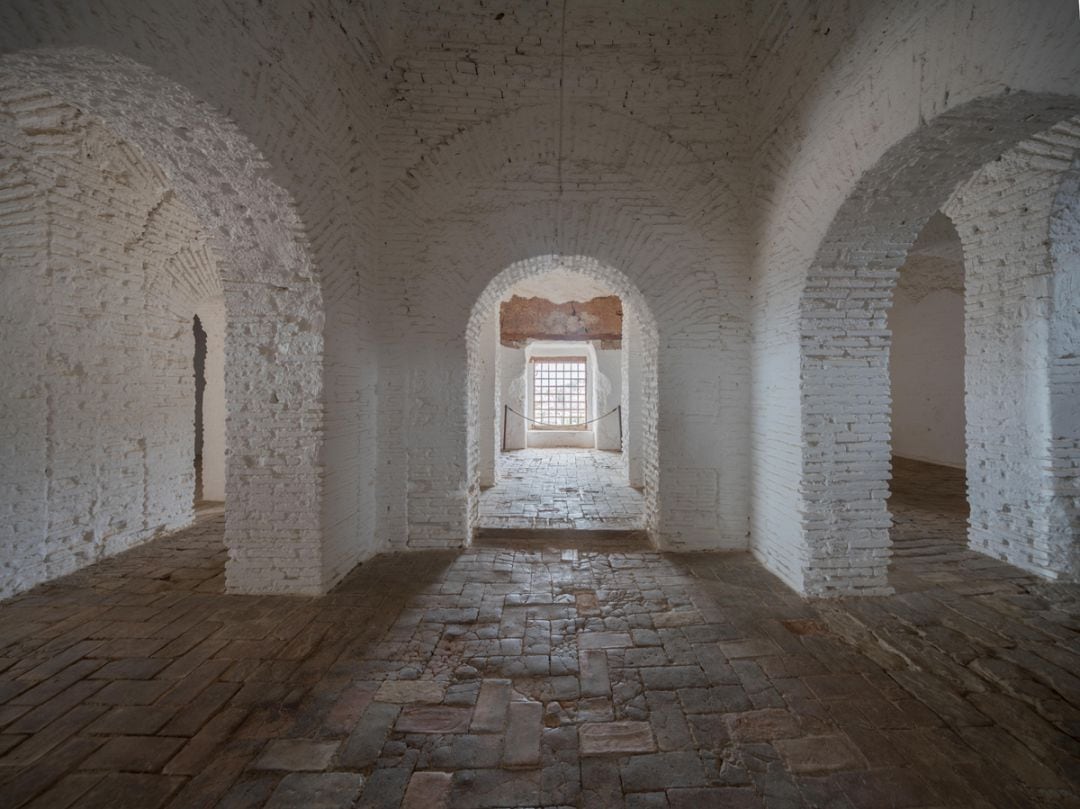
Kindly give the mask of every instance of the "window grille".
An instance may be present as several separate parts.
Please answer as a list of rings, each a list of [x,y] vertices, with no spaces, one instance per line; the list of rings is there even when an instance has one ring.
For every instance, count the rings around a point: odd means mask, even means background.
[[[586,359],[582,357],[560,357],[556,358],[533,358],[533,418],[547,427],[575,427],[585,429],[583,425],[588,419],[587,372]],[[532,428],[544,428],[533,423]]]

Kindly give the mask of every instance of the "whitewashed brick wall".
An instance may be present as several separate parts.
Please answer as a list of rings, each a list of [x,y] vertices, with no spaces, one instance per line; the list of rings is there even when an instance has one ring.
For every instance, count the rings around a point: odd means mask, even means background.
[[[1047,519],[1049,536],[1071,538],[1071,542],[1057,547],[1061,575],[1075,581],[1080,578],[1080,166],[1075,158],[1073,166],[1063,177],[1050,219],[1050,248],[1053,279],[1051,283],[1052,309],[1049,348],[1049,369],[1050,455],[1052,459],[1049,473],[1044,478],[1044,486],[1050,505]]]
[[[776,4],[612,3],[521,4],[498,10],[479,2],[260,3],[6,0],[0,14],[0,85],[49,91],[134,145],[193,212],[219,268],[227,307],[228,493],[228,587],[235,592],[322,593],[365,556],[382,548],[441,546],[463,540],[469,521],[466,337],[469,315],[488,283],[508,267],[540,255],[585,256],[622,274],[655,322],[657,382],[644,392],[643,447],[655,422],[656,465],[643,458],[660,542],[670,548],[746,548],[796,589],[818,595],[883,592],[887,559],[888,405],[886,308],[897,264],[925,219],[977,168],[1033,134],[1072,115],[1080,71],[1080,37],[1073,5],[1052,0],[991,2],[791,0]],[[1054,491],[1071,491],[1077,450],[1067,431],[1053,429]],[[1075,371],[1059,351],[1052,390],[1072,391]],[[1053,394],[1051,411],[1060,422],[1070,412],[1065,395]],[[12,243],[27,246],[42,237],[27,226]],[[1063,504],[1053,520],[1075,517]]]
[[[1050,94],[1075,92],[1080,71],[1080,33],[1073,8],[1058,4],[1006,2],[993,3],[977,13],[959,3],[788,3],[784,12],[761,21],[756,60],[761,73],[750,81],[754,111],[754,220],[759,223],[754,278],[752,545],[757,557],[792,586],[814,596],[885,592],[888,551],[888,336],[883,319],[897,267],[922,224],[974,170],[1028,136],[1074,113],[1076,100]]]
[[[468,493],[465,335],[470,311],[488,283],[507,268],[537,256],[584,256],[621,274],[639,292],[657,325],[657,384],[643,395],[657,407],[642,423],[657,423],[658,460],[643,464],[642,477],[655,479],[653,512],[661,542],[672,548],[746,547],[749,394],[748,256],[752,235],[744,220],[744,81],[737,71],[741,45],[735,27],[742,9],[703,4],[673,9],[660,1],[625,9],[587,0],[561,6],[523,3],[495,9],[479,3],[403,3],[389,74],[394,98],[380,138],[387,181],[383,262],[384,332],[390,345],[380,366],[380,538],[396,547],[406,540],[414,547],[462,542]]]
[[[667,332],[658,323],[658,383],[644,393],[643,401],[657,401],[659,464],[642,472],[659,480],[654,487],[661,544],[673,548],[746,547],[745,429],[720,433],[720,419],[746,424],[747,324],[740,311],[745,288],[743,280],[687,216],[660,204],[673,188],[684,188],[689,199],[716,199],[730,217],[737,211],[715,179],[700,178],[672,153],[669,174],[659,187],[632,177],[635,171],[657,171],[649,161],[673,150],[657,132],[597,111],[579,109],[568,122],[566,166],[574,168],[573,193],[560,204],[550,188],[523,191],[520,183],[500,175],[520,172],[513,159],[521,153],[543,155],[543,165],[526,171],[553,174],[558,133],[547,110],[527,110],[466,134],[392,190],[393,220],[402,224],[387,252],[388,298],[408,301],[406,318],[386,326],[399,342],[400,372],[384,366],[382,374],[407,373],[398,401],[385,402],[379,413],[390,418],[400,406],[402,416],[381,430],[388,442],[400,438],[406,445],[403,455],[388,447],[399,465],[386,479],[388,496],[407,489],[409,497],[395,500],[400,512],[388,514],[386,535],[395,542],[404,534],[413,548],[461,542],[465,533],[466,463],[465,329],[470,311],[490,280],[504,268],[560,245],[562,255],[597,257],[629,281],[616,288],[625,301],[640,295],[648,312],[664,312]],[[584,162],[617,161],[608,184],[586,180]],[[533,147],[519,143],[520,138],[539,139]],[[732,393],[722,406],[721,387]],[[727,245],[731,261],[739,245]]]
[[[0,403],[0,598],[71,571],[191,521],[194,491],[194,338],[191,324],[196,311],[221,307],[222,288],[205,232],[159,171],[119,137],[49,94],[0,89],[0,118],[7,121],[0,138],[0,239],[4,244],[0,327],[5,383]]]
[[[161,171],[177,198],[185,200],[204,229],[222,277],[228,315],[226,390],[229,452],[227,487],[231,503],[226,539],[232,550],[228,572],[230,588],[238,591],[322,592],[319,516],[322,477],[316,464],[320,442],[321,347],[319,293],[288,198],[260,170],[261,160],[237,130],[184,91],[131,62],[84,50],[7,55],[0,66],[3,87],[31,95],[47,87],[68,104],[103,121]],[[275,312],[273,319],[258,313]]]
[[[228,510],[229,589],[246,592],[322,593],[375,548],[377,341],[371,330],[379,157],[375,139],[388,90],[380,53],[389,36],[390,5],[373,0],[338,9],[316,0],[274,6],[201,0],[177,5],[116,0],[80,5],[58,0],[13,0],[0,6],[0,52],[21,52],[6,70],[50,88],[78,107],[101,118],[158,164],[193,208],[218,249],[230,307],[229,348],[230,506]],[[46,58],[29,56],[27,49],[59,45],[77,48]]]
[[[468,393],[465,406],[467,452],[469,461],[467,469],[467,536],[471,536],[478,512],[479,487],[484,484],[483,476],[485,465],[493,455],[493,441],[485,441],[485,424],[495,416],[488,404],[495,398],[485,395],[495,383],[494,365],[499,305],[515,285],[526,279],[541,279],[551,271],[569,272],[595,283],[600,282],[623,300],[624,322],[633,321],[635,334],[632,349],[636,358],[634,371],[639,376],[634,385],[641,390],[640,398],[626,404],[637,411],[634,450],[644,470],[641,483],[645,491],[645,524],[656,542],[664,542],[658,505],[660,484],[659,469],[657,379],[658,340],[655,323],[640,292],[618,271],[586,257],[541,256],[513,264],[495,277],[483,291],[472,308],[466,330]]]
[[[1075,397],[1080,338],[1077,325],[1080,310],[1080,266],[1072,257],[1080,250],[1080,231],[1077,227],[1075,188],[1061,187],[1065,176],[1073,172],[1080,145],[1080,119],[1073,119],[1021,144],[984,167],[960,187],[944,209],[955,221],[964,246],[966,285],[965,305],[968,474],[970,513],[969,541],[972,548],[1051,578],[1078,578],[1077,545],[1080,541],[1080,523],[1076,519],[1079,489],[1075,450],[1080,434]]]
[[[923,225],[962,179],[1013,143],[1062,114],[1052,99],[1014,96],[1007,102],[973,102],[938,117],[890,150],[861,180],[839,211],[811,267],[802,303],[803,526],[809,554],[804,584],[807,590],[824,596],[856,591],[883,592],[886,588],[890,518],[887,507],[890,454],[889,336],[885,318],[898,268]]]

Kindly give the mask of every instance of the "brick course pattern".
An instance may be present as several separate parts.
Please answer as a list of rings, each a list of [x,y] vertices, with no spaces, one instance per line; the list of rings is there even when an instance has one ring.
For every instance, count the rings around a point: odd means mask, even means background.
[[[883,320],[896,267],[920,226],[972,174],[1017,144],[1075,115],[1080,46],[1074,7],[1056,0],[1003,0],[983,10],[954,3],[832,0],[738,3],[584,0],[496,9],[478,0],[344,3],[302,0],[281,6],[248,0],[178,4],[9,0],[0,7],[0,86],[53,95],[137,149],[196,216],[221,277],[227,315],[229,589],[234,592],[325,593],[361,560],[380,550],[465,544],[475,517],[477,477],[467,378],[472,309],[498,274],[544,256],[589,261],[619,274],[640,296],[642,324],[623,324],[656,350],[626,361],[655,363],[655,386],[627,416],[647,453],[628,453],[632,480],[644,482],[650,530],[661,547],[684,550],[747,548],[800,593],[882,595],[888,588],[888,339]],[[1068,426],[1075,382],[1067,328],[1053,328],[1050,447],[1035,450],[1055,471],[1041,477],[1037,519],[1051,533],[1075,523],[1076,433]],[[1022,540],[1029,568],[1054,576],[1073,556]],[[993,550],[1009,518],[994,517],[985,549]],[[1067,262],[1069,237],[1052,248],[1052,267]],[[1056,233],[1070,204],[1062,201],[1053,217]]]
[[[0,547],[0,598],[192,522],[194,515],[194,315],[204,318],[218,346],[223,330],[224,303],[221,282],[206,233],[160,171],[114,133],[47,93],[0,89],[2,167],[0,171],[0,236],[4,244],[5,286],[0,336],[6,358],[0,412]]]
[[[888,334],[885,315],[904,255],[933,211],[944,206],[958,182],[1005,148],[1062,116],[1061,99],[1019,95],[1008,102],[974,103],[943,115],[889,151],[862,180],[837,215],[811,267],[802,303],[802,474],[800,492],[806,558],[799,574],[802,590],[820,595],[865,591],[872,594],[886,587],[889,515],[884,503],[888,493],[889,419]],[[961,158],[949,147],[961,138],[967,145]],[[970,335],[968,353],[977,350],[977,335]],[[979,439],[998,442],[1004,437],[999,433]],[[978,369],[977,364],[966,371],[970,383]],[[898,198],[881,192],[894,187]],[[996,379],[996,368],[983,371]]]
[[[1080,333],[1076,322],[1080,307],[1080,266],[1074,257],[1080,238],[1077,216],[1076,167],[1080,151],[1080,119],[1075,118],[1023,143],[978,171],[955,192],[945,209],[956,221],[964,247],[966,284],[965,304],[968,473],[971,520],[969,538],[972,548],[1050,578],[1080,579],[1077,536],[1080,525],[1080,405]]]
[[[1020,141],[1074,115],[1080,61],[1074,8],[1039,2],[1039,20],[1029,16],[1033,6],[1007,2],[971,15],[954,4],[869,2],[857,4],[793,2],[778,12],[775,6],[756,4],[750,82],[753,206],[748,218],[759,224],[753,278],[751,545],[760,560],[797,590],[818,594],[870,594],[887,586],[888,377],[884,311],[893,274],[922,224],[970,174]]]

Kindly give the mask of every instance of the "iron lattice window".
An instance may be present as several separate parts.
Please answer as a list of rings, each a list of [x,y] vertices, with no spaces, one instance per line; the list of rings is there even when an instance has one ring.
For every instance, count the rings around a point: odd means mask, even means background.
[[[562,357],[558,358],[533,358],[533,418],[542,424],[532,424],[531,427],[540,429],[556,427],[585,429],[584,423],[588,420],[587,371],[586,359],[582,357]]]

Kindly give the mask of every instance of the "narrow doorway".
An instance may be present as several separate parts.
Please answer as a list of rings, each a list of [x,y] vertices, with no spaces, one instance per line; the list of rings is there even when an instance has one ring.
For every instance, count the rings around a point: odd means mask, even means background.
[[[893,474],[889,507],[892,514],[893,584],[903,586],[902,579],[909,574],[918,576],[966,546],[968,507],[966,485],[965,332],[963,248],[952,221],[940,211],[927,221],[901,267],[888,322],[892,337],[890,358],[892,457]]]
[[[225,486],[226,452],[226,407],[224,385],[224,342],[225,320],[223,307],[207,305],[193,317],[194,353],[193,360],[194,388],[194,486],[193,497],[197,515],[210,514],[221,509],[226,498]]]
[[[193,320],[194,343],[195,347],[193,360],[195,384],[194,419],[194,473],[195,477],[194,498],[196,506],[204,500],[203,471],[204,427],[204,401],[206,386],[207,335],[198,315],[194,315]]]
[[[490,484],[484,487],[480,498],[478,528],[482,534],[490,532],[551,530],[640,532],[644,527],[644,495],[630,484],[623,420],[628,410],[631,382],[624,366],[623,301],[609,289],[573,278],[548,278],[517,283],[502,297],[493,328],[487,333],[494,365],[491,385],[479,384],[493,396],[496,428]]]

